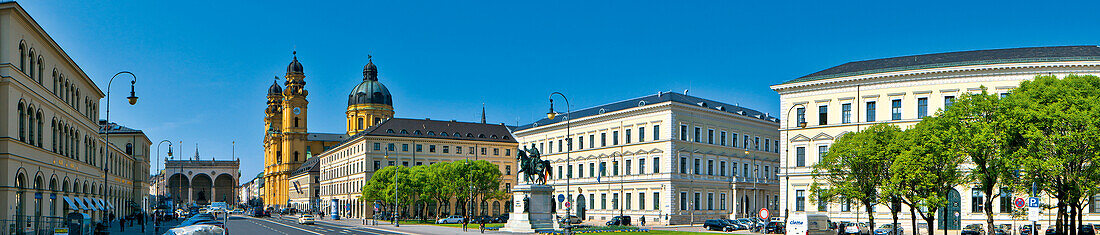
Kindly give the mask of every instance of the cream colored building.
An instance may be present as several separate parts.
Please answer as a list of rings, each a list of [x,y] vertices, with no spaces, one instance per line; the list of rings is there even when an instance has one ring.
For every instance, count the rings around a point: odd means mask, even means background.
[[[319,162],[320,158],[312,157],[305,162],[296,170],[290,176],[289,207],[297,209],[299,211],[318,211],[320,199],[320,179],[319,181],[320,167]]]
[[[0,233],[11,234],[51,231],[61,217],[71,212],[87,213],[97,221],[110,212],[120,216],[139,209],[147,189],[149,141],[141,131],[111,124],[111,146],[104,143],[103,134],[105,122],[99,122],[101,100],[105,95],[90,78],[17,2],[0,2],[0,105],[5,112],[0,117],[0,151],[0,168],[4,169],[0,177],[0,219]],[[123,102],[118,102],[115,107],[122,107]]]
[[[792,213],[813,213],[828,214],[836,221],[854,221],[858,218],[868,218],[857,204],[817,204],[808,187],[812,183],[811,168],[819,160],[836,138],[846,133],[860,130],[876,123],[890,123],[906,128],[919,122],[922,118],[948,106],[956,98],[968,93],[979,93],[983,89],[992,94],[1006,95],[1022,81],[1033,78],[1037,75],[1100,74],[1100,46],[1062,46],[969,51],[909,56],[851,62],[827,69],[770,87],[779,94],[783,122],[781,128],[781,183],[780,216]],[[948,222],[947,226],[934,225],[938,228],[957,229],[967,224],[983,223],[985,218],[977,199],[987,196],[975,191],[970,184],[956,186],[950,194],[951,207],[945,217],[937,218]],[[1019,193],[998,199],[994,204],[996,224],[1012,224],[1014,219],[1010,216],[1012,199],[1026,194]],[[1100,207],[1092,206],[1084,217],[1086,223],[1100,222]],[[883,205],[875,209],[877,222],[886,222],[890,218],[888,208]],[[903,208],[902,218],[909,218],[908,208]],[[1054,223],[1050,220],[1042,222],[1045,228]],[[909,223],[903,223],[907,231],[913,231]],[[1044,219],[1050,218],[1051,212],[1045,212]],[[1047,197],[1045,203],[1056,203]]]
[[[759,208],[774,208],[778,195],[778,181],[775,175],[778,163],[778,119],[765,113],[726,103],[670,92],[651,95],[584,109],[518,127],[514,133],[523,148],[537,148],[553,167],[553,178],[547,183],[555,187],[554,197],[563,196],[576,203],[571,214],[583,217],[586,223],[602,223],[620,214],[631,216],[635,225],[643,215],[649,225],[701,223],[707,219],[753,217]],[[570,210],[559,202],[555,211],[562,217]],[[572,119],[567,128],[566,115]]]
[[[484,160],[498,165],[502,174],[501,183],[502,190],[509,190],[516,182],[514,170],[517,143],[504,124],[492,124],[420,119],[389,118],[352,136],[348,140],[318,155],[320,163],[321,210],[329,216],[335,205],[343,218],[361,218],[373,216],[373,201],[360,201],[361,189],[370,179],[374,172],[388,166],[398,165],[407,167],[465,160]],[[470,210],[475,214],[494,216],[509,212],[508,200],[486,200]],[[465,208],[461,203],[453,201],[443,202],[439,214],[462,214]],[[403,206],[402,215],[415,215],[415,211]],[[433,205],[426,210],[427,215],[437,214]]]

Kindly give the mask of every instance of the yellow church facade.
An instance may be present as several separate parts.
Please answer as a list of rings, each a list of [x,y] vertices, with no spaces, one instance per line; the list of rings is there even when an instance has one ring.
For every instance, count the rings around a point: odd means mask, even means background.
[[[289,191],[291,174],[316,153],[322,152],[344,141],[350,136],[373,125],[393,117],[392,100],[386,87],[378,82],[377,68],[371,61],[363,68],[363,82],[356,86],[349,95],[347,111],[347,129],[345,133],[310,133],[307,128],[308,92],[305,88],[306,83],[304,70],[295,53],[293,60],[287,67],[283,87],[276,82],[269,87],[265,112],[264,165],[264,174],[263,203],[269,207],[286,207],[290,202]]]

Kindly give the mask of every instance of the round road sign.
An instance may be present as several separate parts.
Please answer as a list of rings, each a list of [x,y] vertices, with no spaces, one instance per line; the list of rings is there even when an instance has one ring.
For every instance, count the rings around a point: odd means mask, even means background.
[[[1016,198],[1014,201],[1014,205],[1018,208],[1022,208],[1025,207],[1025,200],[1022,198]]]
[[[571,206],[571,202],[565,202],[565,207],[569,208]]]
[[[770,217],[770,213],[769,213],[768,209],[765,208],[761,208],[758,213],[758,215],[761,219],[766,220]]]

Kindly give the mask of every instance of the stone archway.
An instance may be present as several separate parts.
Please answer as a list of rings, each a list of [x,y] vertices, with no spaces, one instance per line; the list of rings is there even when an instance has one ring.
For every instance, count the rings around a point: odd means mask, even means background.
[[[182,174],[177,173],[169,177],[167,182],[168,186],[168,192],[171,196],[170,200],[174,200],[174,204],[184,204],[188,202],[191,198],[188,192],[191,187],[190,185],[190,181],[187,177]]]
[[[229,174],[224,173],[217,176],[213,183],[213,189],[211,201],[221,202],[225,202],[230,205],[236,205],[236,199],[234,187],[236,184],[236,180]]]
[[[193,202],[199,205],[206,205],[210,203],[213,198],[212,197],[211,193],[213,190],[213,180],[209,175],[200,173],[194,176],[191,181],[191,187],[192,202]]]

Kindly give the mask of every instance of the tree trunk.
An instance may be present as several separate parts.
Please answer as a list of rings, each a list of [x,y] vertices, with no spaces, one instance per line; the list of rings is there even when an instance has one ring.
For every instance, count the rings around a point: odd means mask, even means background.
[[[917,215],[913,206],[911,205],[909,205],[909,207],[911,215],[911,220],[913,231],[913,235],[918,235],[919,233],[918,234],[919,229],[917,225],[917,219],[916,217]]]
[[[1063,220],[1064,215],[1065,217],[1066,212],[1066,208],[1064,203],[1061,199],[1057,203],[1058,212],[1057,213],[1055,228],[1054,228],[1057,233],[1061,234],[1065,234],[1063,230],[1062,229],[1064,221]],[[1059,192],[1057,198],[1063,198],[1063,193]]]
[[[923,216],[925,221],[928,225],[927,229],[928,233],[928,235],[934,235],[935,228],[934,224],[935,220],[935,216],[934,214],[930,214],[927,217]],[[933,212],[928,212],[931,213],[935,213]]]
[[[1075,218],[1076,218],[1080,211],[1078,209],[1076,200],[1074,200],[1070,202],[1070,213],[1068,218],[1067,219],[1069,222],[1069,230],[1068,234],[1071,235],[1077,235],[1078,229],[1076,229],[1077,227],[1077,222]]]
[[[899,217],[898,215],[900,212],[900,204],[899,200],[895,197],[892,201],[890,205],[891,215],[892,213],[892,234],[894,235],[898,235],[897,231],[900,224],[898,222]]]
[[[873,203],[872,205],[870,201],[866,201],[864,202],[866,213],[867,211],[869,223],[868,224],[868,230],[871,230],[873,233],[873,229],[875,226],[874,222]]]
[[[995,232],[993,216],[993,212],[992,203],[994,199],[992,192],[992,188],[986,191],[986,195],[989,195],[988,199],[987,199],[982,202],[984,206],[984,210],[986,217],[987,230],[986,230],[989,234],[993,234]]]

